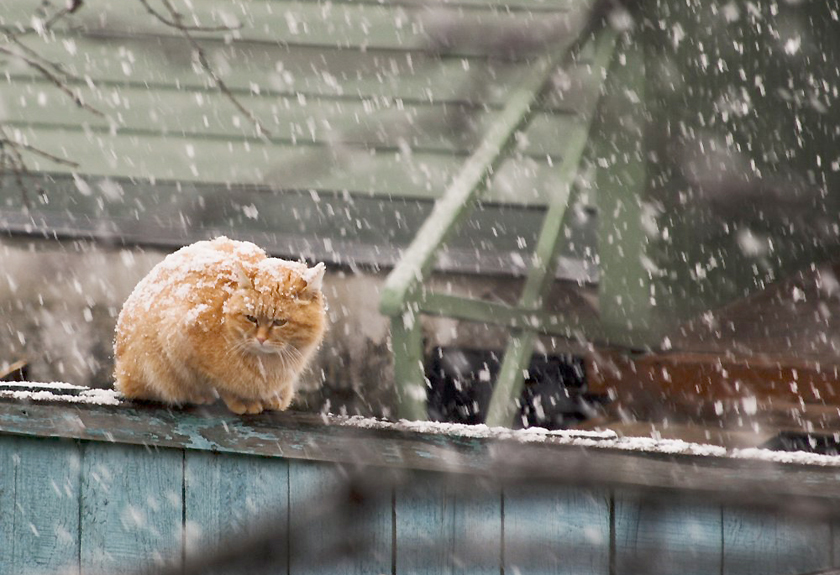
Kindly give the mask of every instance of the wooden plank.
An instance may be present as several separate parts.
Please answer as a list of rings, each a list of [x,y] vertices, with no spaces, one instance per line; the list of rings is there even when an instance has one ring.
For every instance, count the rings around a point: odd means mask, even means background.
[[[98,572],[114,574],[136,573],[138,569],[159,567],[163,564],[177,564],[181,561],[183,540],[182,518],[183,508],[183,452],[179,450],[97,443],[87,443],[83,450],[80,522],[81,540],[80,559],[82,572]]]
[[[832,564],[832,546],[830,525],[828,521],[819,521],[788,515],[765,513],[734,508],[723,508],[723,534],[724,538],[723,575],[745,575],[752,574],[773,575],[814,572],[829,568]]]
[[[15,447],[17,443],[17,437],[5,435],[0,437],[0,489],[0,549],[6,550],[0,556],[0,573],[12,573],[15,567],[14,560],[16,553],[16,541],[14,536],[15,498],[15,479],[17,468]]]
[[[494,174],[503,165],[505,156],[514,145],[516,133],[527,125],[533,112],[531,107],[547,84],[552,71],[565,57],[570,43],[557,43],[550,54],[543,54],[534,64],[522,83],[511,95],[503,111],[483,136],[480,145],[466,160],[443,191],[440,201],[436,203],[431,214],[423,224],[399,263],[388,276],[380,298],[380,312],[393,317],[407,313],[406,304],[414,297],[431,270],[442,245],[467,215],[477,200],[483,196],[497,179]],[[571,182],[560,178],[557,185],[564,200],[568,195]],[[513,196],[526,188],[518,182],[510,186]],[[411,361],[397,354],[395,362]]]
[[[526,281],[517,305],[523,308],[542,311],[548,291],[555,279],[559,253],[567,240],[562,232],[569,229],[573,211],[568,209],[576,196],[577,187],[573,188],[571,183],[579,171],[589,136],[590,127],[595,114],[597,98],[593,97],[591,107],[582,115],[576,128],[570,131],[567,148],[560,170],[569,185],[569,193],[564,197],[551,201],[541,228],[538,242],[531,259]],[[512,426],[530,360],[536,340],[536,331],[530,328],[510,334],[497,380],[494,387],[488,410],[486,421],[489,426]],[[617,38],[616,34],[609,30],[602,33],[596,42],[595,67],[607,71]],[[590,342],[597,334],[583,332],[582,337]],[[596,95],[600,95],[600,87]]]
[[[348,3],[324,4],[291,0],[260,0],[249,2],[247,8],[232,2],[194,3],[179,0],[171,2],[188,24],[199,26],[236,28],[228,32],[194,30],[194,37],[228,38],[242,41],[363,49],[417,50],[437,46],[440,42],[439,37],[455,29],[473,30],[462,45],[447,46],[447,50],[460,55],[483,55],[492,45],[483,34],[495,37],[507,30],[528,27],[536,34],[561,28],[569,4],[549,4],[535,14],[528,11],[514,11],[489,7],[451,7],[441,4],[431,10],[428,6],[406,7],[382,4]],[[88,0],[67,24],[56,26],[91,35],[148,36],[180,36],[178,31],[163,25],[138,2],[113,3],[106,0]],[[31,2],[9,2],[7,18],[28,25],[34,10]],[[171,19],[171,15],[161,6],[158,11]],[[576,9],[586,8],[586,3],[580,2],[574,5]],[[577,31],[573,29],[567,33],[573,37]]]
[[[834,518],[831,523],[831,550],[832,556],[831,558],[833,567],[840,567],[840,518]]]
[[[317,96],[348,97],[353,99],[378,97],[430,102],[480,101],[499,105],[523,74],[522,66],[509,62],[474,62],[466,72],[462,58],[439,58],[419,53],[411,54],[411,59],[389,51],[324,50],[318,47],[285,47],[265,44],[253,45],[237,43],[230,45],[203,40],[202,46],[220,69],[221,76],[236,93],[270,95],[286,95],[305,98]],[[173,87],[207,91],[210,84],[205,74],[193,67],[188,43],[176,38],[155,40],[132,38],[106,37],[96,38],[71,36],[77,54],[85,54],[84,58],[70,56],[61,42],[45,43],[32,39],[28,44],[44,57],[61,64],[72,74],[82,77],[88,76],[101,85],[147,85],[152,88]],[[25,67],[14,67],[9,76],[17,81],[39,77]],[[465,83],[468,78],[482,86],[493,86],[487,95],[474,93]]]
[[[75,161],[81,166],[73,169],[27,154],[31,170],[58,173],[69,173],[73,170],[90,177],[121,177],[189,182],[257,184],[285,189],[312,189],[320,191],[337,191],[345,189],[353,193],[367,195],[386,195],[397,189],[404,189],[406,197],[435,197],[459,163],[459,159],[447,155],[418,154],[409,159],[396,154],[375,155],[363,149],[338,149],[333,152],[325,148],[309,148],[259,143],[198,140],[172,135],[165,138],[146,135],[112,136],[94,133],[89,136],[75,131],[31,129],[23,131],[31,144]],[[235,158],[235,162],[220,162],[219,158]],[[133,209],[130,203],[122,209]]]
[[[633,486],[701,491],[718,501],[732,500],[794,505],[799,498],[818,499],[827,514],[831,509],[831,500],[840,499],[840,467],[781,463],[726,456],[654,453],[599,447],[600,440],[585,441],[590,447],[581,447],[579,438],[548,437],[538,442],[524,442],[511,438],[438,434],[406,429],[367,429],[344,424],[342,419],[290,412],[241,417],[226,413],[222,407],[171,410],[152,406],[108,406],[52,404],[44,402],[23,403],[0,399],[0,433],[37,437],[59,437],[145,446],[151,450],[165,447],[377,466],[468,473],[501,477],[523,474],[570,484]],[[149,453],[148,458],[169,457],[163,448],[159,454]]]
[[[438,57],[423,53],[412,53],[409,58],[390,51],[327,50],[317,47],[283,47],[269,44],[217,43],[204,41],[203,45],[227,85],[238,95],[285,96],[304,100],[314,97],[328,97],[350,100],[368,99],[389,102],[445,103],[470,102],[482,106],[501,107],[527,73],[527,67],[514,62],[499,60],[471,61],[465,70],[464,59],[459,57]],[[61,64],[70,73],[80,77],[88,77],[106,92],[116,86],[133,86],[155,90],[215,92],[204,73],[194,68],[187,42],[177,39],[151,39],[72,36],[45,43],[32,37],[27,43],[45,58]],[[588,104],[589,86],[600,78],[586,61],[571,62],[560,74],[544,105],[551,110],[575,111]],[[9,84],[43,79],[26,66],[15,66],[7,70]],[[64,41],[73,43],[74,54],[68,53]],[[247,118],[239,117],[241,124],[247,124]],[[230,116],[238,116],[231,105]]]
[[[447,7],[461,7],[485,10],[498,9],[505,9],[525,11],[550,11],[567,10],[575,5],[575,0],[441,0],[441,4]],[[349,4],[368,4],[380,6],[384,5],[393,7],[395,9],[401,7],[414,8],[426,6],[426,2],[422,0],[334,0],[334,4],[338,5]],[[31,15],[33,8],[32,2],[27,3],[23,0],[16,0],[18,4],[15,11],[10,10],[8,15],[0,15],[0,25],[7,25],[25,16]],[[221,2],[217,2],[216,9],[221,10],[226,6]],[[304,2],[318,4],[319,0],[300,0]],[[235,8],[236,4],[230,3],[231,8]]]
[[[220,543],[234,541],[239,537],[253,535],[268,521],[287,522],[288,518],[288,462],[284,460],[205,452],[186,451],[184,465],[184,533],[186,558],[199,557],[208,550],[223,551]],[[280,552],[288,552],[288,541],[280,540],[276,542]]]
[[[441,0],[442,5],[456,7],[467,7],[487,9],[491,8],[504,9],[538,11],[542,9],[553,11],[572,8],[575,4],[575,0],[514,0],[510,1],[506,0]],[[356,2],[399,6],[424,6],[428,4],[424,0],[337,0],[337,3]],[[317,2],[319,0],[302,0]]]
[[[642,154],[616,154],[614,150],[634,150],[645,146],[644,124],[637,120],[645,115],[645,60],[641,42],[620,44],[608,75],[593,138],[595,162],[598,166],[595,183],[599,213],[598,230],[599,261],[601,273],[599,277],[599,311],[608,341],[616,345],[631,347],[653,342],[658,345],[660,326],[656,325],[657,298],[664,294],[652,292],[653,273],[651,262],[656,261],[656,247],[659,237],[656,227],[654,205],[647,199],[648,187],[647,158]],[[667,313],[674,312],[665,306]]]
[[[344,190],[353,194],[392,197],[398,189],[398,197],[416,199],[438,198],[462,160],[447,154],[417,153],[406,155],[399,153],[377,153],[361,148],[311,148],[250,142],[199,141],[174,135],[163,137],[144,135],[112,136],[104,134],[30,128],[22,131],[30,144],[81,164],[78,168],[63,166],[29,153],[25,154],[31,170],[62,174],[80,173],[87,177],[134,178],[142,180],[174,180],[191,183],[259,185],[288,190],[311,190],[337,193]],[[568,182],[563,180],[557,166],[531,159],[521,162],[513,158],[503,164],[493,179],[485,201],[519,205],[542,206],[551,198],[567,193]],[[108,210],[135,211],[136,206],[128,202],[118,202],[111,198]],[[218,158],[235,158],[236,162],[220,162]]]
[[[300,145],[344,143],[394,151],[406,146],[415,152],[445,152],[466,154],[477,145],[479,137],[499,113],[478,107],[455,104],[403,103],[315,98],[304,100],[289,96],[273,98],[242,94],[239,99],[273,134],[272,141]],[[89,129],[106,130],[117,129],[121,135],[190,135],[196,138],[221,138],[230,141],[256,140],[252,125],[237,114],[226,97],[220,94],[169,89],[151,90],[144,86],[115,86],[104,89],[80,88],[79,93],[85,102],[106,114],[102,119],[78,107],[72,100],[43,82],[20,82],[4,87],[4,101],[10,103],[4,123],[10,127],[78,130]],[[550,156],[556,162],[565,153],[567,133],[577,124],[573,115],[567,113],[539,112],[518,140],[517,152],[540,159]]]
[[[632,356],[616,351],[600,350],[587,359],[588,385],[593,392],[614,394],[619,403],[636,413],[651,407],[644,405],[653,399],[659,408],[666,406],[671,410],[707,414],[710,419],[718,420],[724,412],[735,414],[744,409],[745,402],[753,402],[752,414],[795,405],[840,405],[837,387],[839,366],[783,356],[722,356],[717,353],[695,353],[677,352]]]
[[[595,575],[607,575],[610,571],[610,517],[609,494],[605,491],[577,488],[558,489],[546,486],[517,486],[504,489],[504,573],[512,573],[549,575],[556,574],[570,575],[584,573]]]
[[[81,456],[77,442],[24,438],[4,438],[13,450],[13,472],[3,475],[13,475],[15,482],[15,495],[13,517],[14,531],[13,535],[14,543],[8,556],[11,562],[2,572],[15,573],[45,573],[56,572],[77,573],[80,541],[79,522]]]
[[[510,329],[530,329],[536,332],[577,339],[599,339],[599,330],[597,320],[574,310],[559,312],[551,312],[545,311],[538,313],[531,309],[499,303],[428,291],[421,295],[419,306],[423,313],[465,320],[504,326]]]
[[[426,574],[443,573],[496,574],[500,573],[502,520],[501,513],[501,493],[497,486],[477,482],[469,493],[448,483],[445,477],[419,474],[397,488],[395,499],[396,527],[396,572],[401,573],[421,573]]]
[[[390,322],[391,347],[394,354],[394,380],[398,403],[397,409],[399,418],[414,421],[423,421],[428,419],[427,400],[427,392],[424,359],[424,344],[419,311],[409,310],[402,315],[391,317]]]
[[[363,514],[355,514],[352,509],[353,501],[348,500],[346,508],[326,511],[307,522],[304,529],[292,530],[289,570],[291,574],[320,573],[326,572],[365,575],[377,575],[391,572],[393,536],[391,497],[390,492],[377,501]],[[343,482],[347,472],[332,464],[297,461],[289,461],[289,514],[294,519],[314,510],[325,501],[333,500],[347,488]],[[336,545],[347,544],[349,540],[359,552],[348,556],[340,556],[325,565],[318,563],[321,559],[339,551]]]
[[[663,494],[656,495],[652,494],[644,498],[620,491],[615,494],[614,504],[615,516],[615,571],[616,575],[644,573],[652,575],[677,573],[694,574],[720,573],[723,549],[723,535],[721,507],[681,501]]]
[[[114,243],[174,248],[222,234],[257,243],[271,253],[293,259],[303,257],[345,265],[391,266],[398,260],[401,251],[430,212],[431,202],[427,200],[401,200],[394,198],[370,198],[334,193],[314,194],[309,191],[285,191],[247,186],[222,187],[211,184],[196,184],[113,180],[130,200],[126,202],[108,202],[99,178],[85,178],[91,190],[90,196],[83,196],[71,175],[26,181],[32,190],[36,183],[45,190],[48,203],[32,197],[35,205],[28,215],[23,212],[20,194],[8,194],[0,200],[0,225],[4,230],[30,236],[88,238]],[[489,204],[474,212],[461,231],[451,239],[445,257],[437,262],[437,269],[487,273],[520,273],[517,241],[533,242],[541,215],[540,210]],[[566,279],[583,280],[575,268],[565,267],[559,271]],[[256,210],[256,218],[245,216],[246,205]],[[474,247],[480,241],[485,249],[477,254]]]

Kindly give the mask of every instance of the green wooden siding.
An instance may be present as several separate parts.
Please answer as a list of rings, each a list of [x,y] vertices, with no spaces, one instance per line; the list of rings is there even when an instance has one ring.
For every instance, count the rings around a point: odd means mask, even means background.
[[[22,130],[28,142],[81,164],[75,172],[84,175],[234,184],[260,184],[273,187],[414,197],[438,197],[462,158],[475,147],[485,127],[528,71],[527,63],[487,58],[486,52],[470,56],[428,53],[429,34],[421,21],[430,11],[394,5],[336,4],[332,10],[313,2],[269,2],[248,4],[248,19],[229,42],[216,33],[205,47],[227,85],[272,133],[271,145],[260,141],[252,125],[217,91],[208,87],[208,78],[192,64],[188,42],[152,20],[139,3],[87,2],[69,31],[59,30],[45,40],[26,37],[28,45],[81,79],[68,82],[86,103],[106,113],[103,119],[80,108],[25,66],[9,66],[3,97],[8,109],[4,122]],[[492,188],[487,200],[544,205],[560,178],[551,178],[552,165],[563,153],[565,136],[575,121],[569,114],[579,105],[580,89],[590,83],[586,51],[563,76],[544,111],[519,140],[525,160],[514,158]],[[497,26],[564,16],[567,3],[548,3],[535,11],[498,10],[491,5],[443,9],[446,22],[462,21],[486,32]],[[324,171],[301,169],[301,161],[323,162],[335,140],[354,146]],[[202,23],[216,15],[247,12],[235,2],[194,6]],[[5,23],[28,22],[34,3],[21,0],[4,0],[9,10]],[[30,158],[33,170],[66,174],[70,168]],[[302,31],[288,44],[282,35],[293,21]],[[394,24],[405,19],[409,40]],[[337,30],[346,28],[358,32],[346,38]],[[265,27],[272,31],[267,37],[258,30]],[[90,88],[82,78],[89,78],[96,87]],[[526,182],[510,190],[511,182]]]
[[[435,9],[409,2],[359,2],[261,1],[246,5],[226,0],[181,7],[187,18],[207,25],[236,24],[237,31],[194,34],[231,92],[272,132],[267,140],[215,87],[193,60],[190,43],[149,16],[140,2],[114,3],[95,0],[45,37],[26,35],[23,42],[73,75],[67,82],[86,103],[104,112],[103,118],[80,108],[32,69],[14,62],[3,69],[1,97],[4,124],[26,142],[79,164],[75,169],[27,153],[28,165],[37,176],[26,185],[46,191],[42,197],[32,192],[32,219],[25,214],[13,177],[1,182],[0,225],[9,232],[176,246],[219,233],[257,241],[278,255],[315,257],[338,263],[393,265],[432,207],[528,73],[532,51],[515,58],[494,53],[493,39],[513,26],[536,25],[536,36],[591,2],[522,0],[513,3],[489,1],[448,2]],[[510,154],[500,165],[482,202],[486,210],[470,218],[437,268],[522,274],[521,242],[532,245],[542,209],[568,192],[567,175],[561,172],[567,141],[579,129],[576,114],[588,104],[587,94],[599,79],[591,65],[593,48],[587,44],[557,75]],[[28,24],[37,3],[30,0],[3,0],[0,25]],[[581,224],[564,256],[575,263],[594,256],[592,226]],[[472,30],[453,47],[438,45],[443,30]],[[593,280],[575,265],[558,272],[582,281]],[[580,25],[572,15],[569,40],[577,37]]]

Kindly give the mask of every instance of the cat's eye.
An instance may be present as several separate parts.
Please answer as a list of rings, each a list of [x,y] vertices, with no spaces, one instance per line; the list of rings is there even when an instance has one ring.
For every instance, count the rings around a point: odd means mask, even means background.
[[[251,315],[247,315],[245,316],[248,321],[253,323],[257,323],[257,318]]]
[[[281,327],[287,323],[287,320],[283,319],[274,319],[272,323],[274,327]]]

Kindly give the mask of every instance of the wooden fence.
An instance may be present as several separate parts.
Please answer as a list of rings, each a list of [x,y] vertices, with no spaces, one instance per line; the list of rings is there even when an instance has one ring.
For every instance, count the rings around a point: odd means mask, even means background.
[[[217,548],[227,538],[255,533],[267,520],[292,530],[278,532],[277,547],[285,559],[273,573],[560,573],[577,574],[684,573],[747,574],[814,573],[840,564],[837,538],[840,467],[749,461],[716,456],[633,452],[595,446],[586,448],[548,438],[537,442],[508,437],[483,437],[405,429],[370,429],[317,415],[284,414],[238,417],[215,410],[169,410],[146,406],[113,406],[5,400],[0,406],[0,573],[129,573],[178,566]],[[339,520],[341,509],[301,526],[294,522],[320,503],[329,502],[346,478],[363,470],[373,482],[392,475],[364,522],[349,527],[347,535],[366,544],[337,566],[293,542],[301,529],[315,541]]]

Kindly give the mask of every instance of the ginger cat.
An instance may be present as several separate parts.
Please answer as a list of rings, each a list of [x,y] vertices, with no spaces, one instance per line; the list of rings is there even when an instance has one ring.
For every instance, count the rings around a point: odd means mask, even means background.
[[[309,269],[303,264],[269,257],[256,245],[220,237],[210,241],[200,241],[170,254],[140,281],[126,301],[119,315],[114,346],[116,387],[128,398],[157,400],[172,404],[208,404],[220,397],[231,411],[238,414],[287,409],[293,398],[297,378],[320,343],[325,329],[325,303],[321,288],[325,267],[323,262]]]

